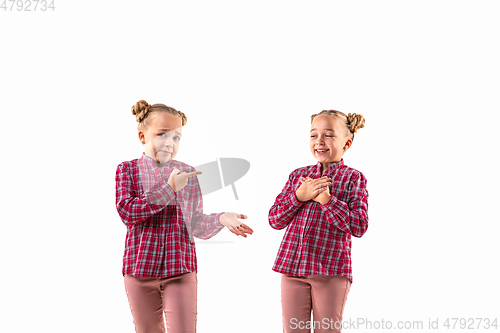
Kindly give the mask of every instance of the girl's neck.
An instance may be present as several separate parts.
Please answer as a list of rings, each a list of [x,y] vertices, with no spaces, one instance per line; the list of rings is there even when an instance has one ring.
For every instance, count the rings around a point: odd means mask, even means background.
[[[330,162],[326,163],[322,163],[322,170],[321,168],[322,172],[321,170],[322,175],[324,174],[327,169],[328,171],[329,166],[333,163],[336,163],[334,162]]]
[[[144,153],[146,157],[150,158],[152,161],[156,166],[159,170],[161,173],[163,169],[163,166],[168,162],[162,163],[160,163],[156,162],[156,159],[150,156],[149,156],[145,153]]]
[[[158,168],[161,173],[163,169],[163,167],[165,163],[157,163],[157,162],[153,160],[153,162]]]
[[[330,162],[321,163],[322,167],[321,171],[321,175],[323,175],[332,163],[333,164],[340,162],[342,159],[341,157],[340,160],[336,161]]]

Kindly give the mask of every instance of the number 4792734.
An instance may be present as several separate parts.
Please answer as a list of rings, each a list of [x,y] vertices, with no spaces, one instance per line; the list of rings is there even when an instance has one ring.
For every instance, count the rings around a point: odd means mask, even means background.
[[[6,11],[45,11],[50,10],[54,11],[55,9],[54,0],[49,1],[45,0],[3,0],[2,5],[1,3],[0,9]]]

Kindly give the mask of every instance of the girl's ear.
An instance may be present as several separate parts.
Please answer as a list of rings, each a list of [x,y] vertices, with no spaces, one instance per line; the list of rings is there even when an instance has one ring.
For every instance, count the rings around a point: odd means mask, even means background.
[[[145,137],[143,132],[141,131],[139,131],[138,134],[139,139],[143,145],[144,143],[145,145]]]
[[[348,139],[345,144],[343,150],[346,151],[349,149],[352,144],[352,140],[350,139]]]

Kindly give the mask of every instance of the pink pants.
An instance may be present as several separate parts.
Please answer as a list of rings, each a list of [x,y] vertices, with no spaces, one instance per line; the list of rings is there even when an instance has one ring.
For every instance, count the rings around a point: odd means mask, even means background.
[[[197,277],[195,271],[161,279],[137,277],[126,274],[124,277],[124,283],[134,322],[137,333],[165,333],[164,316],[164,312],[168,333],[196,333],[197,300]]]
[[[282,274],[281,281],[281,294],[283,325],[283,332],[288,333],[310,333],[313,326],[315,333],[341,332],[341,325],[344,307],[351,284],[350,280],[343,276],[337,275],[325,275],[293,276]],[[311,320],[311,309],[313,313],[313,320]]]

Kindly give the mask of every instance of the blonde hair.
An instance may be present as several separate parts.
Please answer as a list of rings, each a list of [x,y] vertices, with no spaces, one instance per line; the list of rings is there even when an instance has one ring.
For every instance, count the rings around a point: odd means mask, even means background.
[[[138,123],[138,130],[145,130],[149,126],[150,122],[150,114],[157,112],[166,112],[170,114],[175,115],[180,117],[182,122],[183,127],[187,122],[187,118],[183,112],[179,111],[172,107],[167,106],[163,104],[156,104],[150,105],[145,100],[141,100],[131,107],[133,116],[134,114]]]
[[[321,115],[332,115],[342,119],[345,123],[346,129],[347,129],[349,138],[352,140],[354,139],[354,133],[356,133],[358,129],[363,128],[365,123],[365,118],[361,114],[351,113],[347,115],[340,111],[334,110],[324,110],[319,113],[311,115],[311,124],[316,116]]]

